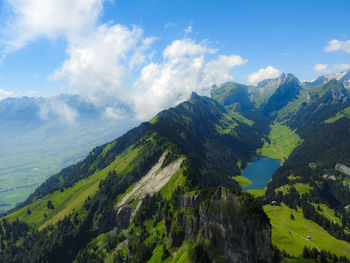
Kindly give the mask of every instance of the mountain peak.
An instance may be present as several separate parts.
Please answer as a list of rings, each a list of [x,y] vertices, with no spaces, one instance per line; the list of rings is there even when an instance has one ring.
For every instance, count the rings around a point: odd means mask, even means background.
[[[346,71],[329,74],[323,75],[312,81],[305,81],[304,80],[303,85],[308,88],[318,85],[323,84],[329,81],[334,80],[339,81],[345,89],[350,89],[350,70],[348,71]]]
[[[254,107],[253,103],[250,101],[248,91],[248,87],[245,85],[234,82],[227,82],[214,89],[211,90],[211,96],[220,103],[225,106],[229,106],[233,109],[237,111],[245,111],[253,109]]]
[[[196,92],[192,92],[191,95],[190,99],[193,100],[198,99],[200,97]]]
[[[299,82],[299,81],[293,74],[289,73],[282,73],[279,77],[275,78],[267,79],[260,81],[257,85],[258,88],[262,88],[263,89],[267,87],[277,86],[282,84],[283,83],[295,80],[293,81]]]
[[[344,72],[339,72],[332,74],[327,74],[323,76],[325,78],[329,80],[334,79],[335,79],[339,81],[345,77],[349,74],[350,76],[350,71],[342,71]]]
[[[264,88],[264,90],[266,86],[274,90],[273,94],[269,98],[266,103],[263,107],[263,114],[268,115],[276,111],[281,109],[288,104],[288,102],[296,98],[302,88],[301,84],[297,78],[292,74],[283,74],[279,78],[272,80],[272,83],[268,83]]]

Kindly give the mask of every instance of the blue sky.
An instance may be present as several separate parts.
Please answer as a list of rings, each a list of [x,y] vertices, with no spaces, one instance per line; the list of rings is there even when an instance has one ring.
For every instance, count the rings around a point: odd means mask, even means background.
[[[350,21],[349,16],[350,2],[345,0],[326,1],[322,0],[252,0],[248,1],[168,0],[78,0],[74,7],[69,0],[2,0],[0,26],[0,50],[3,57],[0,66],[0,88],[4,94],[31,95],[52,95],[64,92],[73,92],[85,95],[96,102],[103,100],[104,96],[115,96],[118,101],[132,104],[136,113],[140,108],[151,107],[153,113],[182,100],[193,90],[206,95],[206,86],[228,80],[254,84],[263,78],[276,76],[281,72],[291,72],[302,80],[311,79],[323,74],[350,69]],[[162,101],[156,107],[134,98],[143,94],[150,100]],[[192,86],[183,89],[184,85]],[[176,76],[184,82],[176,80]]]

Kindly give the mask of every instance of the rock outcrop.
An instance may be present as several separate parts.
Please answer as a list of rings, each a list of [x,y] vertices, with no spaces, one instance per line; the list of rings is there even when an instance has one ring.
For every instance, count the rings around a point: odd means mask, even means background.
[[[188,239],[190,242],[205,243],[210,240],[210,248],[207,250],[211,259],[215,258],[221,254],[225,262],[237,262],[241,263],[250,262],[271,262],[272,255],[271,234],[271,227],[269,220],[258,205],[252,209],[248,204],[254,204],[254,201],[249,199],[247,195],[236,194],[224,187],[219,187],[214,194],[209,200],[200,194],[196,193],[185,194],[179,199],[180,205],[185,206],[185,210],[178,213],[172,224],[172,227],[181,227],[181,231],[177,230],[177,234],[174,238],[173,243],[180,244],[179,238]]]
[[[346,175],[350,176],[350,168],[344,165],[345,164],[337,163],[335,167],[335,171],[336,170]]]
[[[158,161],[145,176],[140,179],[135,185],[122,199],[117,205],[115,210],[116,220],[116,226],[121,228],[125,228],[127,227],[140,206],[143,199],[147,194],[152,195],[160,190],[180,168],[182,163],[185,159],[184,157],[180,157],[176,160],[165,167],[161,168],[164,161],[167,155],[167,152],[164,152]],[[138,202],[132,206],[131,203],[135,200]]]

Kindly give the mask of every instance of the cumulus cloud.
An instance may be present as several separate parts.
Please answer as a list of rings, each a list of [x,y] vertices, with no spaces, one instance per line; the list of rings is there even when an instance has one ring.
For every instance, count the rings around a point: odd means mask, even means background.
[[[61,67],[54,72],[51,78],[57,80],[62,79],[67,80],[68,84],[73,88],[81,95],[97,103],[105,98],[110,96],[123,98],[126,86],[126,76],[129,69],[145,61],[145,52],[156,38],[143,38],[143,32],[139,27],[134,27],[130,29],[121,25],[105,25],[99,26],[94,33],[81,38],[76,42],[70,42],[67,50],[68,60],[64,61]]]
[[[275,78],[279,77],[282,73],[281,71],[271,66],[266,66],[268,67],[260,69],[256,72],[252,73],[248,76],[248,82],[252,84],[255,84],[265,79]]]
[[[99,23],[99,18],[103,10],[103,0],[5,0],[8,4],[12,13],[12,18],[8,21],[6,29],[2,33],[6,35],[5,49],[0,51],[4,57],[10,53],[41,37],[48,39],[63,37],[67,44],[67,59],[51,74],[50,79],[54,80],[72,92],[79,94],[105,109],[104,116],[116,119],[127,116],[126,109],[131,110],[138,120],[145,120],[160,111],[188,99],[192,91],[209,96],[211,84],[219,84],[233,79],[230,73],[231,69],[248,61],[237,55],[218,55],[218,50],[209,46],[207,41],[196,41],[187,37],[192,31],[191,25],[185,29],[185,38],[175,40],[163,50],[161,60],[156,62],[152,61],[155,52],[151,46],[157,38],[150,36],[145,36],[144,30],[138,26],[129,27],[111,22],[104,24]],[[79,114],[62,101],[42,106],[40,113],[41,117],[57,116],[69,123],[73,123]]]
[[[203,43],[197,43],[192,39],[174,40],[163,52],[163,62],[159,63],[151,63],[147,65],[142,69],[141,74],[134,84],[136,91],[131,94],[131,100],[135,110],[136,118],[140,120],[144,120],[151,117],[159,111],[168,107],[173,106],[189,98],[190,94],[194,91],[202,95],[209,95],[209,87],[215,83],[220,83],[233,79],[229,72],[233,67],[241,65],[248,62],[239,56],[220,56],[216,59],[212,60],[207,60],[207,56],[216,53],[216,50],[209,48]]]
[[[333,73],[339,71],[345,71],[350,70],[350,64],[335,64],[331,65],[325,64],[316,64],[313,68],[316,72],[323,73]]]
[[[9,91],[7,91],[0,89],[0,100],[2,100],[9,97],[14,97],[17,95],[13,92]]]
[[[103,0],[76,0],[74,1],[68,0],[4,0],[8,5],[11,12],[11,17],[7,22],[6,29],[1,31],[6,40],[4,44],[5,47],[2,51],[2,55],[5,56],[9,53],[13,52],[39,37],[44,37],[52,39],[62,36],[72,39],[81,34],[81,32],[93,30],[97,20],[102,10]]]
[[[164,52],[163,53],[163,57],[166,59],[180,59],[186,56],[188,57],[196,55],[207,54],[214,54],[218,51],[217,50],[210,48],[205,45],[205,43],[195,43],[195,41],[191,39],[186,39],[182,40],[176,40],[172,42],[172,44],[165,48]]]
[[[202,81],[204,85],[207,85],[218,84],[228,81],[232,80],[233,78],[230,73],[230,70],[234,67],[242,65],[248,62],[248,60],[247,59],[243,59],[241,56],[235,55],[228,56],[224,55],[220,55],[216,60],[208,61],[208,62],[205,66],[203,74],[203,79]]]
[[[326,52],[343,51],[347,53],[350,53],[350,40],[344,41],[340,41],[336,39],[329,41],[327,45],[325,46],[325,50]]]
[[[328,69],[328,65],[326,64],[317,64],[312,68],[317,72],[326,72]]]

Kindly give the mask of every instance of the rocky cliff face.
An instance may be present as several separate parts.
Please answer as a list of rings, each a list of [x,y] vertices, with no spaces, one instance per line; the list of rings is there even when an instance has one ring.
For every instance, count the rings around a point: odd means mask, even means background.
[[[116,226],[120,228],[124,229],[128,227],[130,222],[136,213],[146,195],[152,195],[161,189],[180,168],[182,163],[186,159],[183,157],[181,157],[167,166],[163,168],[161,168],[164,161],[168,153],[164,152],[157,162],[146,175],[141,178],[130,191],[130,192],[126,194],[117,206],[114,213],[115,215]],[[137,204],[133,208],[132,203],[134,200],[138,200]]]
[[[207,249],[209,258],[214,262],[217,255],[221,254],[225,262],[271,262],[272,253],[271,244],[271,227],[268,219],[259,208],[259,206],[254,207],[254,201],[249,199],[248,195],[237,194],[226,188],[219,187],[214,194],[209,200],[198,194],[185,194],[180,200],[181,205],[185,206],[185,211],[179,212],[172,226],[176,225],[182,227],[182,237],[192,242],[203,243],[210,242],[209,248]],[[179,239],[180,234],[175,237]]]
[[[340,172],[349,176],[350,176],[350,168],[344,165],[345,164],[337,163],[335,167],[335,170],[340,171]]]

